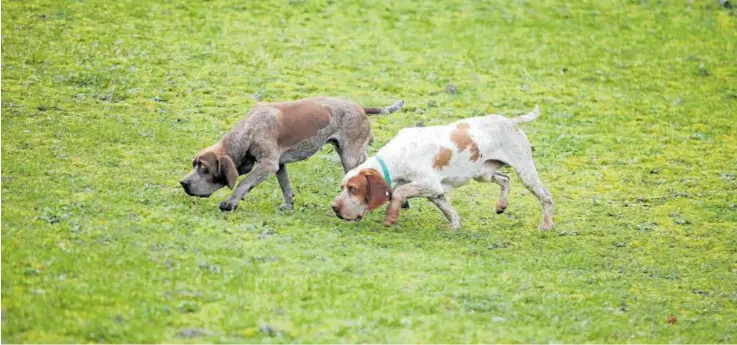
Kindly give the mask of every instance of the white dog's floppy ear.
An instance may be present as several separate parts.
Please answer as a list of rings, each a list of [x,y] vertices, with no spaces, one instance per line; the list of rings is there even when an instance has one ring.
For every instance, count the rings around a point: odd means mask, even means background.
[[[232,159],[228,156],[225,156],[218,158],[218,173],[220,177],[224,179],[228,186],[232,190],[235,186],[237,180],[238,174],[235,164]]]
[[[389,201],[390,197],[390,190],[384,178],[376,171],[372,169],[368,170],[363,170],[359,173],[367,178],[367,193],[366,197],[367,201],[367,207],[369,211],[372,211]]]

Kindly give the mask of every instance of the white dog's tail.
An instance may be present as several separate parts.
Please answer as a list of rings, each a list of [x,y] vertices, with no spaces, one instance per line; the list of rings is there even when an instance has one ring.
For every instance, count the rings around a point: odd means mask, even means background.
[[[524,115],[523,115],[510,119],[512,122],[516,124],[528,122],[532,121],[536,119],[540,116],[540,110],[538,105],[536,105],[533,111]]]

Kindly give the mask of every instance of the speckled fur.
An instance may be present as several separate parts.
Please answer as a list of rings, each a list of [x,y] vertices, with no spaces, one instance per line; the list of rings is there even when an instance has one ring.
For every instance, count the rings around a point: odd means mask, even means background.
[[[249,191],[272,174],[276,174],[285,200],[280,209],[293,209],[293,195],[287,174],[286,164],[306,159],[318,151],[328,142],[335,145],[345,172],[349,171],[367,158],[366,150],[373,138],[366,110],[373,114],[386,114],[396,111],[403,105],[402,100],[386,108],[364,108],[348,100],[328,97],[316,97],[291,102],[275,103],[260,103],[254,106],[245,118],[223,137],[220,142],[203,150],[195,157],[194,162],[199,162],[199,158],[211,151],[223,161],[230,159],[238,175],[251,173],[238,184],[231,196],[220,204],[220,209],[224,211],[234,210],[241,199],[245,198]],[[193,170],[180,181],[188,195],[207,197],[217,190],[228,185],[223,171],[194,164]]]

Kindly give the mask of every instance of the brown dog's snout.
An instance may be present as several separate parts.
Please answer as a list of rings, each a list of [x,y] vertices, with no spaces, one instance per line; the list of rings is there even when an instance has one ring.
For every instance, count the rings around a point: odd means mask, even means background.
[[[190,185],[189,181],[183,180],[178,181],[183,188],[186,194],[192,196],[191,192],[190,191]]]

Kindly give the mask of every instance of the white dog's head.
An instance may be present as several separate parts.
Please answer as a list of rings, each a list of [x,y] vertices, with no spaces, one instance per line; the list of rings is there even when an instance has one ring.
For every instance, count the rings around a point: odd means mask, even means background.
[[[330,205],[338,218],[345,220],[354,221],[358,221],[362,219],[368,211],[372,211],[390,200],[390,189],[382,175],[377,171],[373,169],[362,169],[349,171],[346,175],[341,185],[341,192]]]

